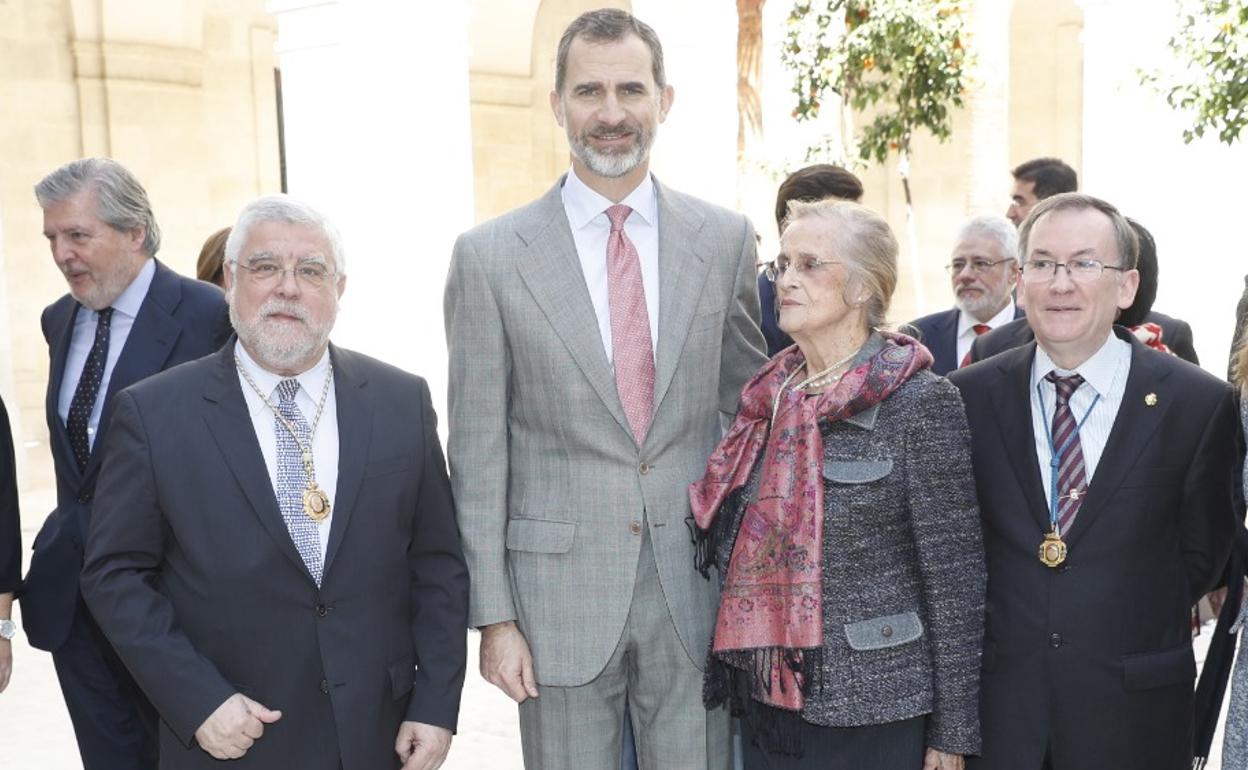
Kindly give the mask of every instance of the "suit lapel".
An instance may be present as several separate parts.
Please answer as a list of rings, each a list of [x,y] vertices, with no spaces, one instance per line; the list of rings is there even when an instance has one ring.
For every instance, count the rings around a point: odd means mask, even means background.
[[[98,437],[106,435],[115,394],[125,388],[162,370],[183,328],[172,315],[181,300],[181,288],[176,274],[157,262],[152,281],[110,377],[97,432]],[[101,453],[93,451],[86,470],[88,476],[97,471]]]
[[[691,322],[697,308],[711,260],[706,252],[706,240],[698,237],[705,219],[655,180],[658,199],[659,225],[659,269],[660,305],[657,348],[655,352],[656,372],[653,413],[657,414],[678,367]]]
[[[941,326],[936,336],[937,349],[932,352],[938,363],[938,367],[942,367],[949,371],[956,370],[960,362],[957,358],[957,333],[960,311],[955,308],[947,312],[941,322]]]
[[[527,288],[576,363],[611,414],[625,431],[632,435],[620,402],[613,373],[607,360],[599,326],[561,199],[562,180],[537,203],[534,217],[517,227],[517,234],[527,248],[517,261],[517,269]]]
[[[234,337],[216,354],[217,362],[206,382],[204,397],[207,403],[204,416],[205,422],[228,466],[261,524],[289,560],[312,581],[311,576],[293,542],[281,514],[255,431],[255,427],[246,406],[234,361]]]
[[[339,470],[329,538],[324,561],[324,575],[328,574],[330,567],[347,529],[361,485],[372,432],[374,404],[366,389],[367,379],[358,366],[354,355],[330,345],[330,353],[334,368],[334,382],[339,438]]]
[[[1088,485],[1088,495],[1080,507],[1068,536],[1072,544],[1078,540],[1105,508],[1165,416],[1170,406],[1179,396],[1167,387],[1166,373],[1156,366],[1153,353],[1146,353],[1147,348],[1124,330],[1119,336],[1129,342],[1132,348],[1130,369],[1122,400],[1096,470]],[[1148,406],[1144,398],[1150,393],[1156,395],[1155,406]]]
[[[59,467],[72,470],[74,474],[78,474],[78,467],[72,451],[65,426],[59,415],[59,399],[64,380],[68,354],[77,315],[80,305],[69,297],[59,327],[53,330],[53,337],[51,347],[51,371],[47,390],[45,407],[53,452],[60,456],[56,459]]]
[[[991,396],[1008,459],[1031,514],[1039,527],[1046,532],[1050,529],[1049,516],[1035,446],[1035,437],[1032,425],[1030,381],[1031,364],[1035,350],[1034,342],[1001,354],[994,360],[1001,377],[998,387],[991,388]]]

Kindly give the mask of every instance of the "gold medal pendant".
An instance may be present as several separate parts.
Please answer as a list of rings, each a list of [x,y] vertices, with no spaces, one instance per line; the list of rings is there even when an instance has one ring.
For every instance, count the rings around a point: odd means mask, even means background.
[[[1046,534],[1044,540],[1040,545],[1038,555],[1040,561],[1048,567],[1055,568],[1062,564],[1066,559],[1068,548],[1055,529]]]
[[[331,509],[329,498],[313,481],[309,481],[303,495],[303,505],[305,514],[316,523],[322,521],[330,515]]]

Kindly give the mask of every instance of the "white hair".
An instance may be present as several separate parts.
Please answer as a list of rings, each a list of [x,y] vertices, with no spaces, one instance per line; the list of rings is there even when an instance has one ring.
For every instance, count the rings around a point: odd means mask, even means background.
[[[252,230],[256,225],[275,222],[313,227],[322,233],[329,245],[335,273],[340,276],[345,276],[345,256],[340,235],[328,218],[311,206],[285,194],[272,194],[256,199],[244,207],[226,242],[223,258],[234,272],[240,253]]]

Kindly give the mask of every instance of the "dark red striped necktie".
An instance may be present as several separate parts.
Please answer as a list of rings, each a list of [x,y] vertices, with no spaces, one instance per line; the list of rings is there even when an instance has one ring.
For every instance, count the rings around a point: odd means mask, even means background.
[[[1081,443],[1076,422],[1069,400],[1084,381],[1078,374],[1060,378],[1054,370],[1044,377],[1056,387],[1056,407],[1051,425],[1053,451],[1059,454],[1058,474],[1056,489],[1058,493],[1058,522],[1061,535],[1067,533],[1079,509],[1087,487],[1086,471]]]

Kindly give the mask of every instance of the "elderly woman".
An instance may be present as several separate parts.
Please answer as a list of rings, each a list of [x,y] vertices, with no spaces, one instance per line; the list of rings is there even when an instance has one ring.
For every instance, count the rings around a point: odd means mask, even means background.
[[[710,459],[705,477],[690,488],[704,574],[717,565],[723,588],[703,692],[708,708],[725,703],[743,718],[747,768],[961,769],[963,755],[979,751],[978,681],[983,628],[985,573],[966,420],[957,389],[930,372],[931,355],[911,337],[880,331],[896,283],[898,246],[886,222],[866,207],[846,202],[791,203],[780,255],[769,270],[778,295],[780,327],[797,342],[767,363],[743,390],[738,417]]]

